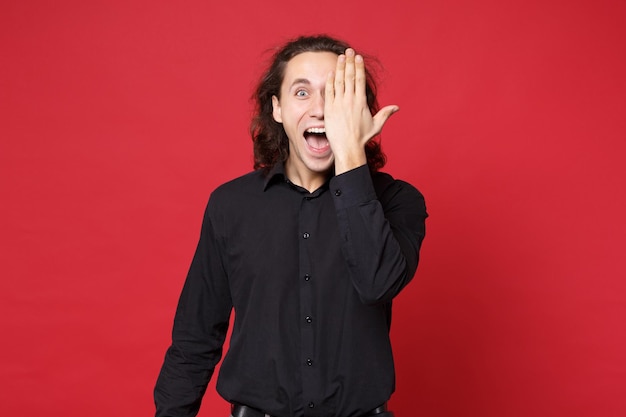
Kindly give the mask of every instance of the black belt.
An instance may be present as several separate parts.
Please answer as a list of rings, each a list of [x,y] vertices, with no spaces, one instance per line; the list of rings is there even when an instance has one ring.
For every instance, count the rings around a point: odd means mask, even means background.
[[[248,406],[236,404],[231,404],[231,413],[232,417],[273,417],[262,411]],[[372,417],[386,412],[387,408],[386,403],[378,407],[377,407],[362,415],[362,417]]]

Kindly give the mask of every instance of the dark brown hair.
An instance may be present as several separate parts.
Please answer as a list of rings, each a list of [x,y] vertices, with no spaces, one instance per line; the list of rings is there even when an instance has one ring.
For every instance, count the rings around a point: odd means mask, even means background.
[[[289,155],[289,145],[287,136],[282,125],[274,120],[273,115],[272,96],[280,97],[280,90],[287,63],[296,55],[306,52],[331,52],[338,55],[343,54],[349,45],[344,42],[325,35],[302,36],[285,44],[274,53],[270,65],[261,78],[253,96],[254,104],[254,113],[250,127],[254,152],[254,169],[270,170],[278,161],[286,161]],[[375,171],[383,167],[386,161],[379,142],[375,140],[370,140],[365,147],[368,165],[371,170]],[[372,115],[378,111],[378,105],[376,97],[376,85],[370,72],[366,67],[366,94],[368,106]]]

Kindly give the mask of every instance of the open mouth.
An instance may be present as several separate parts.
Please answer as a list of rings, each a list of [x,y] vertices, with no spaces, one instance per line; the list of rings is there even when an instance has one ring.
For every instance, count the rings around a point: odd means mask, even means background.
[[[327,140],[325,128],[322,127],[308,128],[304,133],[304,137],[307,144],[310,149],[316,152],[323,152],[327,151],[330,147],[328,140]]]

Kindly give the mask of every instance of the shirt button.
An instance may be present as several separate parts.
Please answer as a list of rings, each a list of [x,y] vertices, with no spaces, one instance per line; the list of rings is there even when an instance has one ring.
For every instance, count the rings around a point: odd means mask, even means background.
[[[310,234],[306,232],[304,234],[303,232],[303,237],[304,239],[308,239],[310,236]]]
[[[311,278],[312,277],[308,274],[305,274],[304,277],[305,281],[309,281]]]
[[[309,408],[314,408],[315,406],[316,405],[312,402],[311,401],[308,405]]]
[[[311,365],[313,364],[311,359],[310,358],[306,360],[306,364],[309,366],[313,366]]]
[[[337,189],[335,192],[335,196],[340,196],[342,193],[340,189]]]
[[[308,323],[312,323],[312,317],[308,316],[305,318],[306,323],[307,322]]]

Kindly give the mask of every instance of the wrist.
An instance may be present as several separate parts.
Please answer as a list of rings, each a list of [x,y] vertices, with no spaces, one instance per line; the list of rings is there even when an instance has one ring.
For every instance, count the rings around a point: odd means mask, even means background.
[[[361,149],[357,152],[351,152],[336,154],[334,154],[335,175],[338,175],[359,167],[365,165],[367,161],[366,155],[364,149]]]

